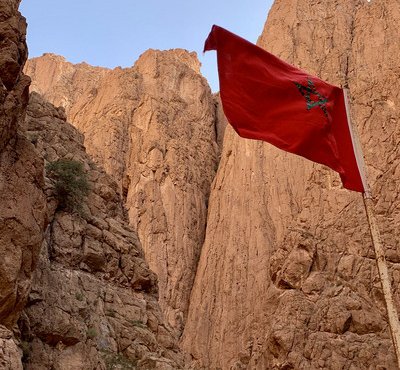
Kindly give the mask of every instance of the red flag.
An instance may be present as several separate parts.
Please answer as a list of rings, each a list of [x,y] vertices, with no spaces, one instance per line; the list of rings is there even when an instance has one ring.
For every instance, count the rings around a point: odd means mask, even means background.
[[[229,122],[241,137],[266,141],[283,150],[300,155],[310,160],[327,166],[339,173],[345,188],[364,193],[364,189],[354,152],[352,140],[347,118],[343,90],[308,74],[283,61],[259,47],[224,29],[214,25],[205,43],[204,51],[217,50],[218,67],[220,86],[220,94],[225,114]]]

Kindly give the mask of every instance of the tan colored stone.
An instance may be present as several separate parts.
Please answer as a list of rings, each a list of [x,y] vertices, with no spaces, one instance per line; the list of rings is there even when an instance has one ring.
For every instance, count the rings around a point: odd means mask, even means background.
[[[196,365],[201,368],[242,369],[348,369],[396,368],[382,295],[360,195],[342,189],[338,176],[329,169],[275,149],[270,145],[238,138],[231,128],[227,126],[219,169],[211,192],[206,237],[199,263],[183,338],[183,348],[191,354]],[[348,84],[352,97],[352,116],[361,136],[376,206],[376,211],[384,242],[387,247],[395,301],[398,306],[399,298],[397,287],[399,283],[398,248],[400,218],[397,161],[400,155],[398,142],[399,132],[397,107],[400,103],[397,85],[399,48],[394,40],[399,38],[400,7],[397,1],[334,0],[320,2],[275,0],[259,44],[286,60],[334,84]]]
[[[204,237],[209,189],[217,166],[216,110],[213,96],[204,78],[199,74],[200,64],[195,54],[179,49],[166,51],[148,50],[142,55],[132,68],[109,70],[91,67],[85,64],[73,65],[60,57],[49,54],[29,61],[25,70],[33,78],[32,88],[54,104],[65,107],[68,118],[84,135],[88,152],[117,182],[129,213],[130,223],[136,228],[150,268],[158,275],[160,291],[160,303],[168,320],[180,333],[185,321],[190,294],[200,250]],[[114,233],[114,225],[110,223],[110,230],[104,233],[106,243],[117,246],[121,243],[107,233]],[[99,195],[107,200],[110,190],[103,186]],[[122,230],[117,233],[127,235]],[[91,210],[95,210],[93,203]]]
[[[22,356],[22,351],[17,345],[12,332],[3,326],[0,326],[0,368],[6,370],[21,370],[23,369],[21,360]]]
[[[75,319],[82,314],[87,342],[74,344],[82,349],[65,351],[60,344],[56,349],[41,341],[30,366],[40,363],[70,365],[62,359],[69,358],[78,369],[85,360],[84,353],[95,348],[106,348],[116,361],[121,353],[144,368],[170,368],[182,363],[169,333],[157,308],[155,278],[141,259],[137,240],[124,225],[124,211],[118,191],[127,205],[131,223],[137,229],[148,261],[160,278],[160,299],[169,321],[179,333],[185,327],[181,345],[192,355],[193,368],[214,369],[395,369],[395,363],[380,287],[360,196],[342,189],[337,175],[323,167],[277,150],[267,144],[242,140],[227,126],[217,177],[213,184],[208,210],[207,231],[204,235],[209,190],[218,151],[216,143],[222,137],[223,127],[220,108],[198,74],[198,62],[190,54],[180,50],[161,52],[152,50],[145,53],[133,68],[111,71],[82,64],[75,66],[52,54],[31,61],[27,69],[34,80],[34,88],[56,104],[65,107],[67,115],[84,135],[89,152],[118,183],[113,186],[99,170],[89,171],[97,187],[89,199],[85,221],[74,220],[72,227],[57,227],[59,266],[54,264],[40,272],[38,286],[31,294],[33,312],[42,306],[40,291],[51,292],[49,299],[59,303],[61,298],[44,284],[46,275],[64,282],[61,290],[66,298],[68,315]],[[397,288],[400,278],[399,228],[399,176],[398,87],[398,45],[400,10],[397,1],[327,0],[317,2],[276,0],[259,44],[288,61],[335,84],[349,84],[352,96],[352,113],[361,136],[376,203],[376,208],[393,278],[396,304],[399,300]],[[93,249],[103,248],[106,259],[104,271],[92,271],[90,266],[79,267],[89,247],[81,248],[74,230],[87,229],[92,224]],[[45,133],[35,144],[47,160],[70,155],[64,138],[45,148],[43,142],[51,141]],[[61,130],[78,147],[83,147],[82,137],[67,125],[60,124]],[[66,291],[65,286],[82,287],[84,307],[74,303],[72,292]],[[103,368],[106,360],[96,350],[95,361],[85,366]],[[192,283],[203,239],[204,243],[193,289]],[[32,135],[41,130],[32,118],[30,122]],[[48,121],[63,117],[63,110],[57,110]],[[54,327],[65,337],[63,320]],[[33,328],[39,316],[30,312]],[[33,99],[33,103],[44,109],[49,106]],[[56,220],[61,225],[68,224],[68,215],[65,220]],[[40,109],[30,117],[40,117]]]
[[[157,299],[157,279],[143,258],[143,253],[136,231],[130,227],[113,179],[91,161],[84,149],[82,135],[59,114],[58,110],[34,93],[28,107],[26,122],[26,130],[36,133],[35,145],[38,152],[48,161],[54,161],[60,158],[71,158],[82,162],[90,183],[90,193],[83,201],[82,212],[59,211],[56,204],[48,209],[50,221],[29,298],[19,325],[22,337],[30,346],[29,355],[24,360],[25,369],[108,369],[114,367],[146,369],[137,363],[150,357],[156,359],[157,364],[169,363],[174,369],[182,368],[184,362],[171,329],[165,330],[164,337],[158,340],[157,335],[165,325]],[[51,179],[46,180],[49,203],[58,202],[53,196]],[[148,316],[152,316],[152,326],[147,326]],[[155,369],[162,369],[161,365],[157,365]]]
[[[26,350],[22,344],[23,351],[17,346],[18,342],[13,333],[8,329],[14,329],[28,298],[32,279],[32,275],[37,263],[46,223],[46,201],[44,191],[43,162],[27,139],[24,129],[24,118],[28,101],[28,90],[30,79],[21,72],[27,57],[26,38],[26,22],[18,11],[19,0],[5,0],[0,2],[0,38],[1,42],[0,59],[0,257],[0,369],[23,369],[21,360]]]
[[[16,134],[20,122],[23,118],[28,98],[28,94],[29,78],[22,74],[22,69],[27,57],[27,48],[25,40],[26,36],[26,24],[25,20],[18,11],[19,1],[15,0],[3,0],[0,5],[0,39],[2,40],[0,58],[0,79],[1,83],[0,92],[0,153],[3,152],[5,146]]]
[[[26,30],[26,24],[25,20],[18,11],[19,1],[8,0],[0,3],[0,37],[1,41],[0,64],[0,257],[0,324],[10,328],[14,326],[25,304],[29,292],[32,274],[37,262],[46,222],[46,205],[44,193],[43,162],[36,153],[31,143],[26,139],[23,127],[23,123],[28,97],[29,78],[21,72],[27,56],[27,52],[25,40]]]
[[[228,124],[228,122],[225,116],[223,109],[222,104],[219,93],[218,93],[214,95],[214,101],[216,112],[216,126],[217,142],[220,148],[222,149],[223,140],[226,127]]]
[[[83,245],[83,262],[93,271],[103,271],[104,267],[106,263],[106,257],[103,249],[103,245],[100,241],[91,238],[85,237]]]

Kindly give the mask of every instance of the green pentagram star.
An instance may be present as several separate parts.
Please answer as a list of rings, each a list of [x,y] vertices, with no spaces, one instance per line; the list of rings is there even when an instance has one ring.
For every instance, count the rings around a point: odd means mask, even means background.
[[[309,77],[307,81],[307,86],[301,84],[296,82],[294,82],[296,86],[299,90],[301,94],[305,97],[306,101],[306,106],[308,111],[317,106],[319,106],[323,112],[326,117],[328,118],[328,116],[326,104],[328,101],[328,99],[322,95],[317,91],[313,82]],[[318,100],[310,98],[313,94]]]

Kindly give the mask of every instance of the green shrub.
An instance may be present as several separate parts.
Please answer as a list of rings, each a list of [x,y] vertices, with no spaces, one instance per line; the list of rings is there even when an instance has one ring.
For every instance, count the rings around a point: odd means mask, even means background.
[[[84,297],[82,293],[80,292],[76,292],[75,294],[75,298],[79,301],[83,301],[84,299]]]
[[[93,327],[91,327],[87,329],[87,334],[86,332],[87,338],[88,338],[92,339],[96,337],[97,336],[97,332],[95,328]]]
[[[56,197],[58,201],[58,207],[60,210],[75,211],[81,211],[84,197],[88,195],[90,189],[86,174],[84,171],[82,163],[74,160],[62,159],[57,161],[51,162],[46,165],[47,176],[54,181],[54,188]]]
[[[102,351],[103,353],[103,357],[105,361],[106,367],[107,370],[123,369],[124,370],[133,370],[137,369],[137,360],[133,359],[130,359],[121,354],[114,353],[107,351]]]

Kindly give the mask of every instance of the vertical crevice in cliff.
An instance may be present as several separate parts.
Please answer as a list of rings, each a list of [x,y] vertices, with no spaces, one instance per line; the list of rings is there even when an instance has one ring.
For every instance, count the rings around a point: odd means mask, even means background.
[[[353,44],[355,35],[355,19],[357,11],[359,5],[357,4],[353,4],[353,6],[352,11],[350,15],[351,19],[350,18],[349,32],[350,36],[349,37],[349,45],[345,49],[346,57],[345,66],[344,77],[343,88],[350,89],[350,76],[349,76],[352,63]]]
[[[47,243],[47,254],[50,261],[52,261],[54,258],[55,253],[54,248],[54,244],[53,246],[54,240],[54,229],[55,215],[53,215],[49,225],[48,226],[48,230],[45,234],[45,236]]]

